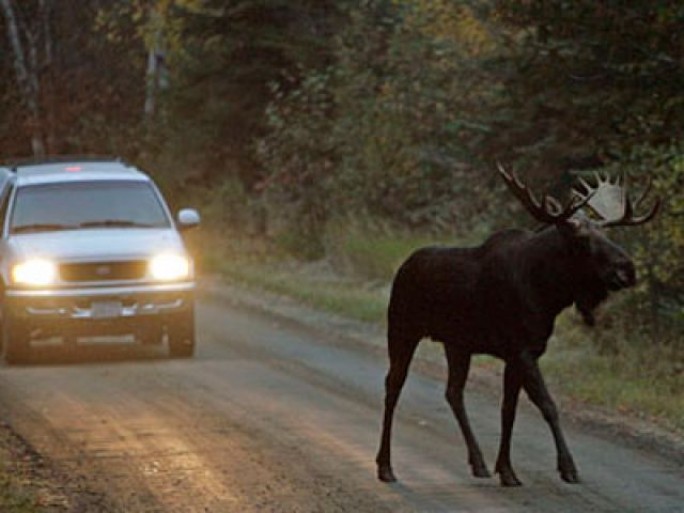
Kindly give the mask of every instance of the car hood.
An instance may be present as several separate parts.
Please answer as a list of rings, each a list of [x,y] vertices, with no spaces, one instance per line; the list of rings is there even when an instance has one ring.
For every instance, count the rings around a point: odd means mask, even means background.
[[[162,252],[185,252],[182,240],[174,229],[94,229],[12,235],[7,242],[9,251],[13,260],[35,257],[41,257],[64,261],[104,261],[142,258]]]

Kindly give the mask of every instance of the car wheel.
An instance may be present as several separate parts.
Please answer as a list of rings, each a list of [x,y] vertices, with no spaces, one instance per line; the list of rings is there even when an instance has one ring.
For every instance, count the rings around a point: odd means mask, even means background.
[[[3,314],[2,331],[2,343],[4,350],[4,355],[5,361],[9,364],[16,364],[25,362],[28,358],[30,349],[29,329],[12,315],[6,312]]]
[[[180,313],[174,315],[171,319],[168,326],[168,333],[169,355],[173,358],[189,358],[194,355],[195,345],[194,305],[191,305],[188,309]]]

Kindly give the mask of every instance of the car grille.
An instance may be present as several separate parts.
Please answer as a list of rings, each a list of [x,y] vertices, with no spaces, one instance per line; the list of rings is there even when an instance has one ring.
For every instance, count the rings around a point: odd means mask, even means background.
[[[143,260],[138,260],[134,261],[104,262],[75,263],[63,264],[60,267],[61,280],[68,282],[85,282],[104,281],[127,280],[137,280],[141,279],[145,276],[147,269],[147,262]]]

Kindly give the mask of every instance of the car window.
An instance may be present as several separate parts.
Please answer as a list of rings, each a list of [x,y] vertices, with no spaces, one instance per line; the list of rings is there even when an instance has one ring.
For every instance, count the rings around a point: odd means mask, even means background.
[[[158,195],[153,187],[147,182],[102,181],[34,185],[19,187],[17,191],[11,216],[10,233],[23,233],[75,229],[132,227],[147,228],[170,227],[170,221]]]

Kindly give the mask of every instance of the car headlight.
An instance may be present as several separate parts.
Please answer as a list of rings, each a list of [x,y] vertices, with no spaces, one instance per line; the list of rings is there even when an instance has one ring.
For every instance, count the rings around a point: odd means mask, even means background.
[[[165,281],[172,281],[190,277],[191,267],[189,259],[184,256],[176,254],[163,254],[155,257],[150,261],[149,268],[151,276],[156,280]]]
[[[57,277],[57,266],[52,262],[45,259],[35,258],[16,264],[12,269],[12,278],[15,284],[34,286],[45,286],[54,283]]]

